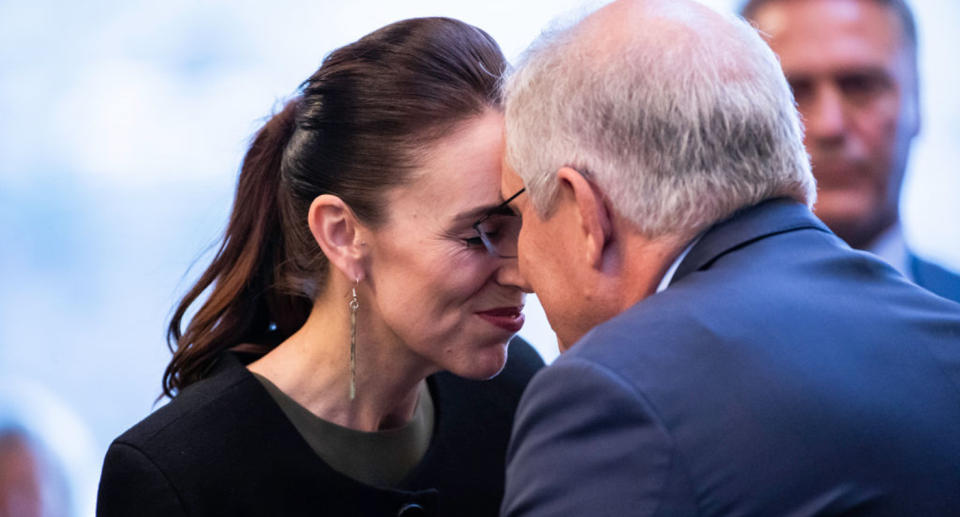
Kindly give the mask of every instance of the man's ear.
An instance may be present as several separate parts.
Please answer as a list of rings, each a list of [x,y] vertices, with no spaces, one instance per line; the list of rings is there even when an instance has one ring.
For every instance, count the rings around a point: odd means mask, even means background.
[[[573,196],[579,215],[580,229],[583,233],[586,244],[586,262],[599,270],[602,266],[603,257],[606,246],[612,242],[612,219],[607,205],[601,192],[579,172],[569,167],[563,167],[557,171],[557,178],[561,183],[561,188],[567,187]]]
[[[362,280],[364,275],[362,260],[364,251],[362,234],[363,229],[354,213],[344,201],[335,195],[324,194],[315,198],[311,203],[308,214],[309,227],[315,240],[331,264],[352,280]]]

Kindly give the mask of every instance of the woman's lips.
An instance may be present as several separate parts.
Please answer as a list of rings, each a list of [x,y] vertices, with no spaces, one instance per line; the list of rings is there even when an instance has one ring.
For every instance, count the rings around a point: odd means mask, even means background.
[[[516,306],[512,307],[501,307],[483,311],[478,311],[476,314],[492,324],[512,333],[518,332],[524,324],[525,318],[522,312],[522,306]]]

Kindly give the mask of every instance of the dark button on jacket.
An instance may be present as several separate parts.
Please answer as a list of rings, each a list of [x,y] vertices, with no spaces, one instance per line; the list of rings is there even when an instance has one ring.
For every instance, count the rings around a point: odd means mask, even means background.
[[[397,514],[398,517],[416,517],[427,516],[428,514],[424,507],[419,504],[415,503],[408,503],[401,507]]]

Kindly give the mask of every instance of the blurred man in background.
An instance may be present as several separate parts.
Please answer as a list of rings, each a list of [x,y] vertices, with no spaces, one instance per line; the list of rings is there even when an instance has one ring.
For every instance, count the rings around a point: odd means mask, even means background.
[[[943,296],[960,302],[960,276],[916,256],[906,246],[899,218],[899,197],[912,141],[920,127],[917,60],[917,32],[912,12],[903,0],[749,0],[740,12],[763,32],[779,59],[791,86],[805,126],[805,141],[819,189],[815,214],[852,247],[876,253],[917,284]]]

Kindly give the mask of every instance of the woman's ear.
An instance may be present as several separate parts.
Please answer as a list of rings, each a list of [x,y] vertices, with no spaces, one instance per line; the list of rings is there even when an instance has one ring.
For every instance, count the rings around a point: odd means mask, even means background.
[[[331,264],[352,280],[362,280],[364,275],[363,264],[363,254],[365,250],[362,233],[364,229],[351,209],[343,200],[336,196],[328,194],[324,194],[315,198],[311,203],[308,214],[308,222],[313,237]]]

